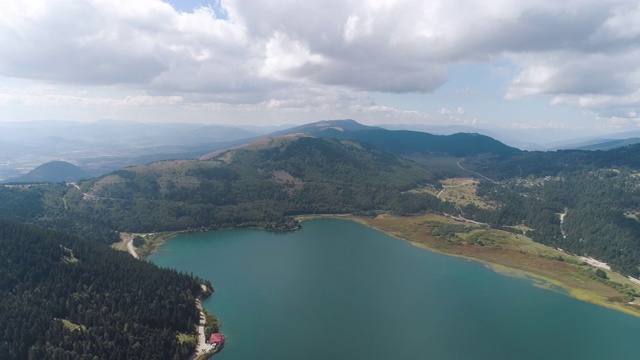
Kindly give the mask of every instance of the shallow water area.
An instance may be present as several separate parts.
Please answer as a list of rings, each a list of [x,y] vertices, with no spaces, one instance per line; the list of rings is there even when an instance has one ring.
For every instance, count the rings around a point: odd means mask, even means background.
[[[480,263],[430,252],[354,222],[332,219],[304,221],[302,231],[279,234],[250,229],[220,231],[181,235],[168,241],[149,261],[211,280],[216,292],[202,304],[221,318],[227,342],[217,359],[535,359],[637,359],[640,349],[636,336],[640,333],[640,319],[573,299],[560,293],[535,287],[531,279],[511,277],[498,274]]]

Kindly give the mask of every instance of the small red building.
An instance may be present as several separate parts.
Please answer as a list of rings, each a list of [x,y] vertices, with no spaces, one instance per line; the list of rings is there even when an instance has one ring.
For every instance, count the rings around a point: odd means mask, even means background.
[[[224,343],[225,339],[223,334],[221,333],[212,333],[210,337],[210,341],[209,342],[217,347],[220,347],[225,344]]]

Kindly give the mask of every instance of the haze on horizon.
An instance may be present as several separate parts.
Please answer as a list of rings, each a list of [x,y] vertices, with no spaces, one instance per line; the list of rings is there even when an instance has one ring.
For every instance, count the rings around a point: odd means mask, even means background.
[[[326,119],[354,119],[365,124],[402,124],[472,126],[476,128],[551,134],[572,138],[640,129],[640,2],[623,0],[524,1],[413,1],[381,0],[347,1],[263,1],[233,0],[210,1],[110,0],[8,0],[0,16],[0,122],[42,120],[94,121],[108,119],[154,122],[262,125],[299,124]]]

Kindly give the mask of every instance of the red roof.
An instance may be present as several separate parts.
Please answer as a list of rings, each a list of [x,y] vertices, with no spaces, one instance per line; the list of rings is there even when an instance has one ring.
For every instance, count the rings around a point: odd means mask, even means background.
[[[220,344],[224,343],[224,335],[220,333],[212,333],[210,337],[210,343]]]

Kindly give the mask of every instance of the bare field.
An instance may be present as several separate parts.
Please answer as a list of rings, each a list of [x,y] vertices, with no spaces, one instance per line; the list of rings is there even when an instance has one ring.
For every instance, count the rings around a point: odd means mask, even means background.
[[[471,205],[472,204],[480,208],[491,209],[496,208],[495,204],[490,203],[477,196],[477,188],[479,180],[471,178],[451,178],[440,181],[443,188],[438,194],[439,198],[453,203],[459,206]]]

